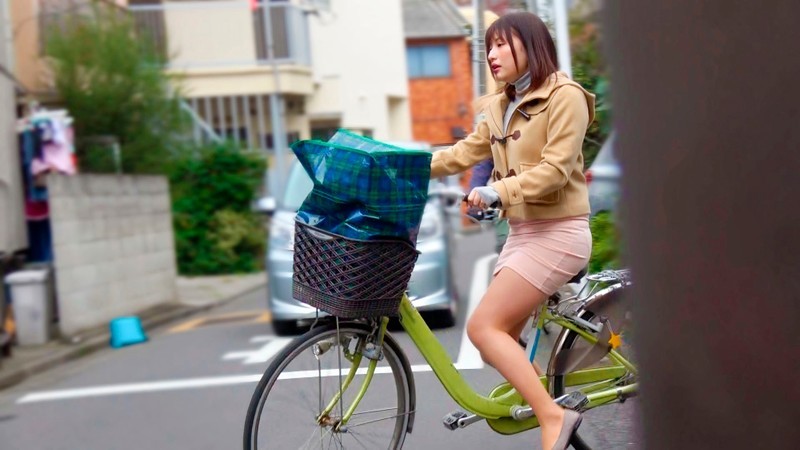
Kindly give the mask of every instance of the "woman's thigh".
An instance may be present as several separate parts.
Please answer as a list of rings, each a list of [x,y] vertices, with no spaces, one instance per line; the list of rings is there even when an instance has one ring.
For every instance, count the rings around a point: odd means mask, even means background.
[[[478,306],[470,319],[471,325],[480,327],[487,326],[504,330],[510,333],[520,329],[536,307],[542,303],[547,297],[545,293],[535,287],[512,269],[502,268],[492,281]]]

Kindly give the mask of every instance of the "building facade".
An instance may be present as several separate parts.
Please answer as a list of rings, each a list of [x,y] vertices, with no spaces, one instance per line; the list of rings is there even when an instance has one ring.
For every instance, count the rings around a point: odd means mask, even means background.
[[[473,78],[468,23],[450,0],[404,0],[404,26],[406,41],[406,55],[408,67],[408,80],[414,140],[429,142],[434,145],[448,145],[467,135],[473,129]]]
[[[27,235],[25,225],[19,152],[16,137],[16,114],[14,64],[10,12],[11,0],[0,0],[0,260],[3,254],[10,255],[27,247]],[[3,283],[0,278],[0,288]]]

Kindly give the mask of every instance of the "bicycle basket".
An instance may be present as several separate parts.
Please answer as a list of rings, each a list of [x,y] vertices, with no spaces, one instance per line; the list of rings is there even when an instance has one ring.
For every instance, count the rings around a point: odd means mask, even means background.
[[[418,253],[411,244],[403,240],[356,240],[330,233],[297,221],[295,227],[293,294],[295,299],[333,315],[348,319],[397,315],[401,298],[407,287]]]

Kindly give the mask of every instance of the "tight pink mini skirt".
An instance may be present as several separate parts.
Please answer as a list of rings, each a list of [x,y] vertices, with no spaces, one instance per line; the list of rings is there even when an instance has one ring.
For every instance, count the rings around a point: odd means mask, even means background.
[[[494,271],[495,276],[504,268],[509,268],[521,276],[538,289],[549,296],[555,292],[588,264],[591,253],[592,239],[589,227],[588,215],[559,219],[526,221],[514,219],[509,220],[510,233],[498,259]]]

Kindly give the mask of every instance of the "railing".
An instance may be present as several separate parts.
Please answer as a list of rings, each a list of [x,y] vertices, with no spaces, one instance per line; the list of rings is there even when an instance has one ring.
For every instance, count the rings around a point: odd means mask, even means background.
[[[309,35],[306,15],[302,8],[290,3],[278,2],[259,3],[254,9],[249,0],[214,0],[190,2],[171,2],[147,5],[130,5],[130,10],[140,33],[150,37],[168,59],[170,68],[185,69],[200,67],[212,67],[262,65],[275,63],[286,64],[310,65]],[[268,36],[272,38],[272,59],[270,57]]]

